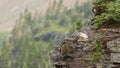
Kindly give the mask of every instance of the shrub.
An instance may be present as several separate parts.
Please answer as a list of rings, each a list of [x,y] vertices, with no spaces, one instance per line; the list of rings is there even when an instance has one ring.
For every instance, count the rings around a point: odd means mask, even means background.
[[[116,1],[112,1],[110,2],[106,1],[106,3],[102,3],[102,1],[100,1],[97,3],[99,7],[99,9],[102,9],[98,12],[103,12],[99,15],[96,15],[95,18],[94,22],[95,22],[94,26],[95,24],[95,27],[99,27],[105,24],[120,24],[120,7],[119,9],[120,5],[120,3],[119,5],[120,1],[118,0]],[[95,2],[95,4],[96,4],[96,3]],[[104,11],[105,11],[105,12],[104,13]]]
[[[76,22],[76,30],[79,30],[82,26],[81,19],[78,19]]]

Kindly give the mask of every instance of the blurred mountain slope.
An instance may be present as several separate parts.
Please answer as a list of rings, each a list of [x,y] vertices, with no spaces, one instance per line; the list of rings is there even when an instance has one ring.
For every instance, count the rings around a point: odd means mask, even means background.
[[[27,8],[32,12],[38,11],[36,12],[43,14],[44,14],[47,8],[52,0],[0,0],[0,32],[7,31],[11,31],[13,27],[15,24],[16,19],[18,18],[21,12],[23,12],[25,8]],[[72,7],[72,6],[75,2],[77,0],[72,1],[74,0],[64,0],[64,5],[67,6]],[[86,1],[88,0],[80,0],[81,3]]]

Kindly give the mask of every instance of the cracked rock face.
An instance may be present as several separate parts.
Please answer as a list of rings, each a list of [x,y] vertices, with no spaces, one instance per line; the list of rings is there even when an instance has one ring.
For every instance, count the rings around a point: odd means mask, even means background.
[[[90,30],[87,32],[86,32],[88,36],[88,39],[85,33],[85,35],[80,33],[81,32],[76,32],[71,35],[71,36],[64,39],[59,45],[59,46],[56,47],[51,51],[50,56],[51,54],[51,59],[55,65],[56,67],[57,68],[86,68],[97,68],[96,66],[97,64],[93,65],[91,59],[90,59],[85,56],[90,55],[94,53],[91,49],[91,47],[93,47],[95,39],[96,38],[98,38],[100,40],[102,51],[102,60],[103,60],[102,64],[102,68],[110,68],[114,67],[115,68],[119,68],[120,66],[120,27],[118,30],[118,28],[116,29],[106,29],[94,30]],[[95,32],[91,34],[90,34],[91,32]]]
[[[111,62],[115,62],[120,63],[120,53],[111,53]]]
[[[113,40],[108,42],[107,44],[108,48],[111,48],[109,49],[113,52],[118,52],[119,54],[120,50],[120,38]]]
[[[60,68],[58,67],[63,68],[86,68],[91,67],[93,66],[90,59],[86,58],[87,55],[92,54],[92,50],[91,52],[90,47],[92,46],[89,41],[88,36],[86,34],[79,32],[77,32],[73,34],[69,37],[63,40],[59,46],[54,48],[51,52],[50,54],[51,56],[51,60],[52,58],[54,65],[55,63],[56,68]]]
[[[59,62],[61,60],[61,56],[62,56],[59,49],[58,48],[54,48],[51,52],[51,54],[50,52],[51,60],[53,60],[55,62]]]
[[[108,42],[107,45],[108,47],[111,51],[111,62],[116,62],[120,63],[120,38],[113,40]]]
[[[113,68],[111,67],[119,68],[120,64],[120,28],[114,29],[109,29],[111,28],[107,29],[102,29],[98,30],[97,35],[99,38],[102,44],[101,47],[105,46],[106,47],[102,49],[103,51],[103,55],[102,53],[103,57],[102,60],[103,58],[103,65],[107,68]]]

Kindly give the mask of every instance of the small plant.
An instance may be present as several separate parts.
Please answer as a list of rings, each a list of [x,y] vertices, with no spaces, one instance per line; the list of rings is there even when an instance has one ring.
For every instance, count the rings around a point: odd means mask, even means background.
[[[76,22],[76,30],[80,30],[80,29],[82,26],[81,19],[78,19]]]
[[[93,63],[97,63],[101,62],[102,55],[101,51],[102,53],[102,50],[100,46],[100,43],[98,39],[96,39],[94,47],[92,49],[95,53],[94,52],[92,61]]]
[[[92,59],[93,64],[100,63],[101,62],[102,54],[102,50],[100,46],[100,43],[98,39],[95,40],[95,45],[93,46],[91,50],[95,52],[94,53],[93,55],[87,55],[87,57]]]

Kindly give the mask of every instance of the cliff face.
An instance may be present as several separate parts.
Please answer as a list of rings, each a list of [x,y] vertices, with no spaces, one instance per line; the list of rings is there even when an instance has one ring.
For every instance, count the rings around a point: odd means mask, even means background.
[[[94,30],[92,29],[88,32],[89,40],[85,40],[84,38],[78,38],[79,34],[79,32],[75,32],[74,34],[67,38],[63,40],[59,46],[54,48],[51,52],[51,58],[56,67],[57,68],[96,68],[100,67],[105,68],[113,68],[111,67],[119,68],[120,66],[120,28],[112,29],[102,28],[104,29]],[[86,57],[87,56],[93,54],[95,54],[93,53],[95,52],[90,49],[94,46],[94,42],[96,37],[100,40],[101,46],[100,44],[102,51],[102,59],[101,57],[102,62],[102,66],[97,66],[97,62],[96,64],[92,64],[92,60]],[[94,32],[95,32],[93,36],[91,37],[93,38],[95,38],[91,40],[90,37],[91,39],[90,33],[91,31]]]
[[[82,68],[93,67],[94,65],[92,64],[90,59],[85,56],[92,54],[93,53],[91,49],[90,51],[90,47],[93,45],[89,42],[91,41],[85,38],[83,38],[78,35],[80,35],[79,33],[81,32],[75,32],[74,34],[67,38],[63,40],[59,46],[54,48],[51,52],[51,60],[52,58],[54,65],[55,63],[56,68]]]
[[[51,58],[56,68],[120,68],[120,27],[117,26],[120,26],[120,24],[115,25],[113,24],[105,24],[101,25],[101,27],[96,29],[95,27],[94,29],[94,22],[95,24],[94,20],[91,20],[90,24],[85,30],[83,29],[80,30],[80,32],[78,32],[73,33],[72,35],[62,41],[61,44],[53,49],[50,54],[51,56]],[[101,48],[100,53],[101,55],[100,60],[101,62],[99,66],[99,63],[93,63],[93,59],[86,57],[90,55],[94,55],[97,53],[91,48],[95,47],[96,42],[95,44],[96,39],[99,40],[100,46],[100,50]],[[95,16],[100,16],[102,13],[106,13],[106,11],[98,13],[100,14],[98,15],[96,13],[98,12],[102,10],[101,8],[103,8],[104,7],[100,7],[97,9],[101,9],[101,10],[98,11],[98,10],[95,12],[93,11],[95,14]],[[82,32],[89,36],[88,37],[87,39],[83,37],[82,38],[82,34],[81,36],[80,33],[81,32]],[[96,8],[93,8],[93,10],[96,10]]]
[[[104,28],[106,29],[101,29],[97,30],[97,32],[98,30],[97,35],[101,42],[102,53],[103,67],[106,68],[113,68],[111,67],[119,68],[120,66],[120,28],[116,28],[112,29],[108,28],[110,29]]]

